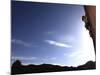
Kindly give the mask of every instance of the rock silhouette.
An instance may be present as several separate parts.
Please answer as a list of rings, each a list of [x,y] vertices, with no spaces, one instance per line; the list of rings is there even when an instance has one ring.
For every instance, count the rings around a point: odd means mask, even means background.
[[[21,74],[34,73],[38,73],[51,72],[55,72],[66,71],[70,71],[81,70],[85,70],[96,69],[96,62],[90,61],[89,60],[86,64],[82,65],[77,66],[79,67],[74,67],[70,66],[72,67],[64,66],[54,65],[50,64],[46,64],[34,65],[35,64],[25,65],[27,66],[20,64],[22,63],[18,60],[16,60],[12,65],[11,70],[11,74],[13,75],[17,74]]]

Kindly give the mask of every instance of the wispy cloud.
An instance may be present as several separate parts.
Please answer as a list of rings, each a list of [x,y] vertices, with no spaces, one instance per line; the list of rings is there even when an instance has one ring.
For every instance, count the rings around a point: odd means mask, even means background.
[[[22,45],[26,47],[32,47],[32,44],[26,42],[22,40],[16,39],[12,39],[11,42],[13,43]]]
[[[68,48],[73,47],[67,44],[63,43],[51,40],[46,40],[44,41],[48,43],[48,44],[60,47]]]
[[[55,57],[53,57],[49,59],[53,60],[56,60],[58,58]]]
[[[26,61],[30,61],[28,62],[35,60],[36,61],[40,61],[41,63],[48,62],[56,61],[58,59],[55,57],[47,57],[43,58],[31,56],[30,57],[26,56],[28,57],[22,56],[12,56],[11,59],[13,63],[15,60]]]
[[[57,40],[61,41],[59,42],[65,42],[63,43],[70,42],[75,42],[75,37],[71,35],[67,35],[69,34],[66,35],[62,35],[58,37],[57,36]]]
[[[34,60],[38,58],[34,57],[24,57],[16,56],[12,56],[12,58],[10,59],[15,60]]]
[[[56,32],[54,31],[49,31],[45,32],[45,34],[54,34]]]
[[[76,51],[74,52],[73,52],[67,56],[70,57],[72,58],[75,57],[82,55],[81,56],[83,55],[81,51]]]
[[[43,61],[53,61],[57,59],[56,57],[46,57],[41,59]]]

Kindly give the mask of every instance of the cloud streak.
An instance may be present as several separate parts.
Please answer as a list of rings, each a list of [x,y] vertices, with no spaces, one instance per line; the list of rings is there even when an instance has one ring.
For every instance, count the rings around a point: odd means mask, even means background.
[[[41,63],[44,62],[42,63],[46,62],[49,62],[54,61],[58,58],[54,57],[47,57],[43,58],[39,57],[41,58],[37,57],[31,56],[30,57],[20,56],[12,56],[11,59],[13,63],[15,60],[26,61],[30,62],[31,61],[35,60],[36,61],[40,61]],[[25,63],[25,62],[24,61],[24,63]]]
[[[22,41],[24,40],[12,39],[11,42],[13,43],[22,45],[26,47],[31,47],[32,45],[32,44]]]
[[[34,57],[22,57],[14,56],[10,59],[15,60],[34,60],[38,58]]]
[[[44,61],[50,61],[58,59],[55,57],[47,57],[42,59]]]
[[[51,45],[53,45],[59,47],[68,48],[73,47],[67,44],[55,41],[51,40],[45,40],[45,42]]]

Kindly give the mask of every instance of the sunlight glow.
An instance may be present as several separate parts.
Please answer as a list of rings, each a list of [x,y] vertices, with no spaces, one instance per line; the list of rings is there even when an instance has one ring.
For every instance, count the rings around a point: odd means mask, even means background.
[[[84,64],[88,61],[92,61],[90,60],[95,61],[95,56],[93,43],[91,38],[90,37],[88,32],[85,28],[84,26],[82,30],[82,35],[81,39],[82,41],[82,45],[79,50],[74,51],[76,52],[71,52],[73,53],[68,56],[73,59],[70,60],[74,60],[72,61],[76,62],[72,65],[76,66],[80,64],[80,65],[83,64]]]
[[[85,26],[83,29],[83,35],[82,33],[83,37],[82,35],[83,39],[82,37],[83,42],[82,40],[83,44],[83,48],[84,50],[83,51],[86,56],[89,56],[86,58],[89,58],[91,60],[95,60],[95,56],[93,43],[92,39],[89,34],[88,30],[85,29]]]
[[[93,60],[91,61],[95,61],[95,56],[93,43],[92,39],[89,34],[88,30],[86,30],[86,29],[83,25],[80,33],[81,33],[80,37],[81,43],[79,46],[81,46],[69,54],[65,55],[69,58],[69,62],[70,61],[68,65],[71,66],[69,65],[73,66],[71,65],[75,66],[85,64],[87,62]],[[75,63],[70,63],[73,62]],[[81,23],[81,25],[82,25],[82,24]]]

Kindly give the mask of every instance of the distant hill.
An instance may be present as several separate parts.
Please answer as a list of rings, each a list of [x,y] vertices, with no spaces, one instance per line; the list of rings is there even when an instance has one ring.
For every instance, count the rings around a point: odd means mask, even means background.
[[[16,60],[12,65],[11,70],[11,74],[13,75],[17,74],[21,74],[34,73],[40,73],[49,72],[53,72],[66,71],[70,71],[81,70],[85,70],[96,69],[96,62],[90,61],[89,61],[85,64],[84,65],[80,65],[77,67],[73,67],[63,66],[63,67],[59,65],[46,64],[34,65],[35,64],[25,65],[27,66],[20,64],[22,63],[18,60]]]

